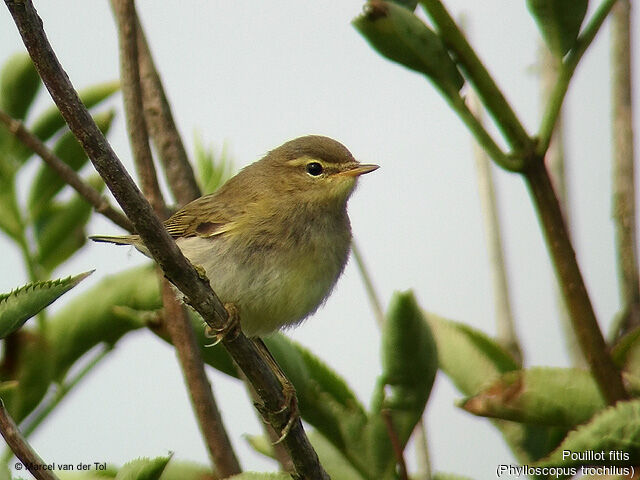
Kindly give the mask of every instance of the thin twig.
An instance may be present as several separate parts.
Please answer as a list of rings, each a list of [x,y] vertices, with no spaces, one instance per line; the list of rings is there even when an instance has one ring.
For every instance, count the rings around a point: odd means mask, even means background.
[[[39,74],[75,136],[127,215],[132,221],[151,255],[161,267],[166,277],[185,294],[187,300],[211,328],[218,330],[224,327],[229,318],[229,314],[211,288],[207,279],[202,277],[182,254],[130,177],[82,103],[48,42],[41,21],[30,0],[4,0],[15,22]],[[286,404],[281,385],[275,374],[266,364],[254,345],[240,331],[236,336],[224,338],[223,344],[254,386],[263,403],[261,410],[264,419],[270,423],[280,432],[288,425],[293,414],[289,408],[282,408]],[[317,455],[305,434],[298,414],[294,416],[290,429],[283,442],[293,460],[297,475],[305,479],[328,479],[327,475],[319,462]]]
[[[537,156],[543,157],[549,147],[554,128],[559,117],[563,102],[567,92],[571,79],[580,60],[592,42],[610,11],[613,7],[617,0],[604,0],[593,15],[588,23],[582,31],[574,46],[567,55],[563,62],[558,75],[558,79],[547,104],[538,133],[538,143],[536,147]]]
[[[569,238],[559,202],[556,196],[545,163],[541,158],[530,164],[524,174],[526,183],[533,198],[555,271],[569,312],[573,327],[584,355],[603,396],[609,404],[628,398],[622,382],[621,375],[612,360],[600,329],[576,259],[575,252]]]
[[[207,446],[209,454],[218,474],[224,478],[242,472],[226,431],[209,382],[206,376],[204,365],[190,321],[185,308],[177,299],[173,288],[168,281],[162,279],[162,290],[166,328],[177,353],[200,429]]]
[[[401,480],[407,480],[409,479],[405,460],[404,459],[403,448],[394,427],[390,410],[386,409],[382,409],[380,412],[381,417],[386,428],[388,436],[398,464],[398,475]]]
[[[432,472],[430,460],[430,456],[427,432],[425,424],[424,414],[414,430],[416,445],[418,465],[418,472],[415,477],[419,480],[432,480]]]
[[[0,432],[15,455],[21,462],[24,467],[38,480],[58,480],[58,477],[52,473],[53,468],[51,464],[47,464],[42,460],[25,439],[6,409],[0,398]]]
[[[513,357],[521,365],[522,363],[522,353],[515,329],[513,313],[511,307],[509,283],[507,279],[501,228],[499,219],[496,195],[490,161],[485,150],[477,142],[473,142],[473,153],[476,161],[478,186],[484,222],[485,235],[489,257],[494,299],[496,332],[497,340]],[[474,113],[479,122],[482,122],[482,107],[476,95],[472,93],[469,97],[470,110]]]
[[[174,121],[170,106],[141,25],[137,18],[137,37],[140,78],[142,90],[145,120],[159,157],[163,165],[168,184],[174,197],[179,205],[183,205],[199,197],[201,193],[196,181],[192,166],[189,161],[181,138]]]
[[[211,459],[218,473],[224,478],[242,472],[225,429],[207,377],[194,334],[184,308],[176,297],[170,284],[160,276],[163,293],[162,297],[166,315],[167,330],[176,349],[195,413]],[[139,76],[135,8],[133,0],[111,0],[118,27],[120,50],[122,87],[129,134],[135,162],[140,175],[143,191],[158,215],[163,215],[166,209],[158,184],[144,119],[142,95]]]
[[[468,79],[474,86],[479,96],[512,148],[518,151],[527,151],[532,143],[528,134],[491,76],[466,39],[462,31],[457,25],[440,0],[420,0],[422,5],[435,24],[439,34],[445,44],[455,55],[457,62],[465,72]]]
[[[166,215],[166,209],[158,182],[152,154],[148,139],[148,134],[143,112],[142,92],[139,75],[135,9],[133,0],[112,0],[111,4],[116,18],[118,29],[122,89],[128,134],[134,161],[140,182],[142,191],[153,207],[157,215],[163,220]]]
[[[380,329],[384,325],[385,317],[381,302],[380,301],[368,271],[356,242],[352,239],[352,253],[364,284],[366,292],[377,322]]]
[[[622,303],[622,320],[617,334],[619,336],[640,325],[640,289],[638,260],[636,251],[635,184],[633,115],[631,53],[631,22],[630,13],[631,5],[629,0],[619,0],[613,8],[611,30],[612,39],[611,56],[613,117],[612,127],[613,147],[613,218],[614,222],[620,294]]]
[[[14,137],[20,141],[28,148],[35,153],[70,186],[89,203],[94,207],[97,212],[105,216],[124,229],[130,232],[133,231],[133,225],[129,219],[123,214],[112,207],[109,203],[101,194],[85,181],[68,165],[57,156],[36,136],[26,129],[22,122],[11,117],[5,112],[0,109],[0,120]]]

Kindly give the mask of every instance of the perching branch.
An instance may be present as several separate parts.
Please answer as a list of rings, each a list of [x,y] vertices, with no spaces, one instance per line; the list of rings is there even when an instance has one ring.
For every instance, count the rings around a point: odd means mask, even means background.
[[[160,276],[167,329],[177,353],[199,426],[206,443],[209,455],[218,473],[224,478],[241,472],[240,466],[224,426],[208,380],[195,336],[183,305],[181,305],[168,281]],[[143,104],[138,65],[137,17],[133,0],[111,0],[118,28],[120,50],[122,86],[128,129],[136,166],[141,176],[143,190],[158,215],[164,216],[166,209],[158,184],[143,113]]]
[[[130,232],[133,231],[133,225],[129,219],[119,211],[115,210],[103,196],[99,192],[86,182],[68,165],[56,155],[36,136],[26,129],[22,122],[11,117],[5,112],[0,109],[0,120],[14,137],[23,143],[28,148],[35,153],[69,185],[89,203],[94,207],[97,212],[105,216],[124,229]]]
[[[135,227],[153,258],[158,262],[166,277],[184,293],[187,301],[213,329],[221,330],[229,319],[228,313],[211,288],[206,278],[202,278],[181,252],[155,215],[150,205],[144,198],[83,105],[49,44],[40,19],[30,0],[5,0],[37,70],[64,118],[96,168]],[[223,341],[224,345],[255,388],[263,403],[261,410],[263,416],[279,433],[286,427],[293,413],[287,408],[281,385],[273,371],[268,367],[254,345],[239,331],[237,336],[227,336]],[[283,442],[293,460],[297,475],[305,479],[328,479],[327,474],[319,463],[318,457],[305,434],[299,416],[296,415]]]
[[[630,0],[619,0],[613,8],[611,30],[612,39],[611,56],[613,120],[612,124],[613,150],[613,214],[619,283],[622,304],[621,323],[617,334],[622,335],[631,329],[640,326],[640,292],[638,260],[636,250],[636,234],[634,143],[632,97],[631,38]]]
[[[51,470],[43,468],[46,464],[31,447],[21,433],[6,409],[0,398],[0,432],[11,449],[27,470],[38,480],[58,480],[57,476],[53,474]]]

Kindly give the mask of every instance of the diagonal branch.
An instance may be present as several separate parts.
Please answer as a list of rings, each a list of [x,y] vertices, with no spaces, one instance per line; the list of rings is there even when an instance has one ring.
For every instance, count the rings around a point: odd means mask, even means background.
[[[201,432],[205,440],[211,460],[221,476],[226,477],[242,472],[224,426],[205,372],[204,364],[200,355],[195,336],[183,306],[176,297],[170,285],[164,278],[160,277],[162,285],[162,296],[165,309],[167,329],[176,350]],[[158,184],[143,113],[142,89],[140,83],[138,61],[137,24],[135,8],[132,0],[111,0],[118,27],[121,65],[122,88],[126,113],[128,130],[137,169],[141,174],[142,185],[145,196],[149,198],[157,214],[164,216],[166,209]]]
[[[25,45],[43,81],[75,136],[129,218],[133,221],[134,225],[152,256],[161,267],[166,277],[186,295],[187,301],[213,329],[221,330],[230,317],[219,299],[212,290],[207,279],[201,277],[181,252],[168,234],[100,131],[82,103],[52,49],[44,32],[42,22],[30,0],[5,0]],[[252,342],[239,332],[237,336],[224,338],[223,344],[250,381],[263,402],[261,410],[262,415],[278,432],[282,432],[289,422],[292,412],[283,406],[286,402],[279,382],[274,372],[270,370]],[[329,479],[304,431],[300,418],[296,414],[289,432],[282,441],[291,456],[298,476],[307,479]]]
[[[0,432],[11,449],[27,470],[29,470],[37,480],[58,480],[58,477],[52,473],[51,469],[47,469],[43,468],[46,464],[31,447],[21,433],[6,409],[0,398]]]
[[[97,212],[105,216],[124,229],[130,232],[133,231],[133,225],[129,219],[119,211],[114,209],[104,197],[99,192],[86,182],[68,165],[56,155],[35,135],[28,130],[22,122],[11,117],[5,112],[0,109],[0,122],[4,124],[12,135],[37,155],[69,185],[89,203],[94,207]]]

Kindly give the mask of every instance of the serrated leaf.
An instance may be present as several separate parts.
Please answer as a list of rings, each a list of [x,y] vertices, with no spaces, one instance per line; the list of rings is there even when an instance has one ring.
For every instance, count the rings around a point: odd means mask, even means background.
[[[588,5],[588,0],[527,0],[527,5],[534,18],[549,49],[557,56],[561,58],[574,46],[580,30],[581,25],[586,13]]]
[[[476,395],[465,400],[460,406],[475,415],[497,418],[523,423],[557,426],[571,427],[585,422],[597,412],[607,406],[591,374],[583,370],[571,368],[532,368],[525,370],[513,371],[503,374],[488,387]]]
[[[68,277],[64,279],[31,283],[24,286],[7,294],[0,294],[0,338],[3,338],[20,328],[27,320],[52,303],[58,298],[75,286],[93,272],[89,271],[72,277]]]
[[[596,415],[587,423],[570,432],[560,446],[547,457],[536,464],[540,466],[562,466],[597,465],[638,465],[640,460],[640,399],[628,401],[620,401],[616,405],[607,408]],[[602,458],[596,453],[603,452]]]
[[[439,36],[435,33],[408,9],[395,3],[378,0],[371,0],[365,5],[363,14],[352,21],[353,25],[374,49],[383,56],[412,70],[424,74],[436,84],[442,92],[449,96],[455,96],[464,84],[464,80],[446,49]]]
[[[40,78],[28,54],[24,53],[18,53],[9,58],[4,64],[0,73],[0,106],[7,114],[16,119],[23,120],[35,98],[41,83]]]
[[[28,201],[28,206],[32,219],[38,219],[51,200],[66,184],[60,176],[46,165],[42,165],[37,173],[30,190]],[[53,148],[53,152],[68,165],[76,171],[78,171],[87,163],[88,159],[80,145],[71,132],[66,132],[58,141]],[[108,134],[115,112],[112,110],[94,115],[94,119],[97,125],[104,134]]]
[[[35,225],[35,236],[38,247],[37,262],[49,273],[79,250],[87,241],[85,227],[91,215],[93,208],[84,198],[75,192],[72,199],[67,202],[60,204],[55,203],[48,206],[41,218]],[[98,175],[87,178],[87,183],[100,192],[104,189],[104,183]]]
[[[485,334],[464,324],[445,319],[429,312],[426,317],[436,340],[440,368],[453,382],[464,395],[472,395],[503,373],[518,369],[518,365],[508,353],[496,342]]]
[[[115,478],[117,480],[159,480],[164,470],[172,455],[164,457],[157,457],[153,459],[143,458],[132,461],[124,465],[118,472]]]

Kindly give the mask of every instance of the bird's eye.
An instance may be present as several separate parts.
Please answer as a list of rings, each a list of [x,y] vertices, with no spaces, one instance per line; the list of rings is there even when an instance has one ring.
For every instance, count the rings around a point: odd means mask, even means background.
[[[306,170],[309,175],[314,176],[318,176],[322,174],[323,172],[323,168],[321,164],[317,162],[311,162],[306,165]]]

